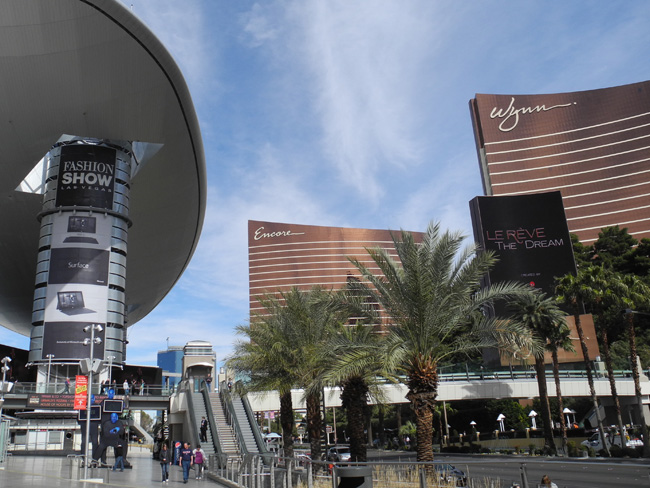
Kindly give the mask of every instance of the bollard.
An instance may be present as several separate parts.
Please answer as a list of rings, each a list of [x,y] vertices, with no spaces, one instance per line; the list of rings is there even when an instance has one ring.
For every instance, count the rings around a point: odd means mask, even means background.
[[[334,472],[334,476],[339,479],[338,488],[372,488],[373,484],[372,475],[372,467],[335,467]]]
[[[520,467],[520,472],[522,484],[522,488],[529,488],[529,486],[527,477],[526,464],[522,463]]]

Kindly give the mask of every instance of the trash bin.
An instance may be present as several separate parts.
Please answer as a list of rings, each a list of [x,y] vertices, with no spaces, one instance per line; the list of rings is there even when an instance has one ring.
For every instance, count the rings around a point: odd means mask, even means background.
[[[372,477],[372,467],[336,467],[333,474],[338,478],[339,482],[337,486],[339,488],[372,488],[373,484]]]

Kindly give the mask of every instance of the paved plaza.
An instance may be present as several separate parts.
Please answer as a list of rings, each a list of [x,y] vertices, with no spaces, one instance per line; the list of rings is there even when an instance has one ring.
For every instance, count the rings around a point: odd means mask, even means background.
[[[134,487],[134,488],[167,486],[171,487],[208,485],[214,487],[219,487],[220,485],[208,479],[194,480],[194,472],[190,472],[190,479],[187,485],[183,485],[182,470],[179,466],[171,466],[169,483],[161,483],[161,470],[159,462],[153,459],[149,450],[129,450],[128,459],[132,465],[132,469],[127,469],[123,472],[106,469],[89,469],[88,477],[94,481],[82,481],[84,474],[84,470],[79,468],[77,462],[65,457],[43,456],[9,456],[6,462],[0,464],[0,487],[5,488],[79,488],[99,486]],[[108,462],[112,462],[111,455]]]

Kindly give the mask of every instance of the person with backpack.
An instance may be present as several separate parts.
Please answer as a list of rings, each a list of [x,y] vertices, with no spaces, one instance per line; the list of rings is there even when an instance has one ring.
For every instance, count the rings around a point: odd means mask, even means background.
[[[194,463],[196,466],[196,479],[198,480],[202,479],[205,459],[205,452],[201,448],[200,443],[193,452],[194,458]]]

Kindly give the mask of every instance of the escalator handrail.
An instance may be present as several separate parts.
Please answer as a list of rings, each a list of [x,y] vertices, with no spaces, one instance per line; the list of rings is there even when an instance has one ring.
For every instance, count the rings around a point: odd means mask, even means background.
[[[200,382],[200,390],[202,394],[204,400],[208,422],[212,436],[212,441],[214,449],[217,454],[222,454],[224,453],[219,436],[218,426],[215,421],[214,415],[211,404],[207,384],[203,378]]]

